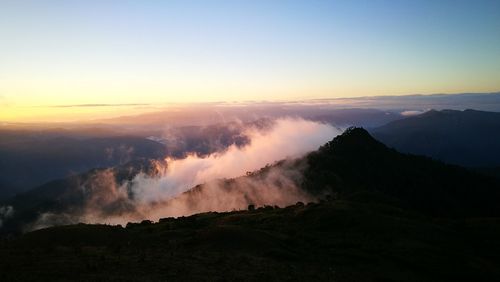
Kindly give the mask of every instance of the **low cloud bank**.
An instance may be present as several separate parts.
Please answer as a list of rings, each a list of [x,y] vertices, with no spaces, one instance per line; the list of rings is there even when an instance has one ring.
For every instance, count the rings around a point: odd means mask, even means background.
[[[164,175],[152,178],[144,174],[139,174],[133,181],[133,190],[137,199],[142,202],[149,202],[173,197],[197,185],[211,180],[223,178],[233,178],[243,175],[247,172],[256,170],[281,159],[296,158],[310,151],[314,150],[341,132],[329,125],[300,119],[278,119],[270,130],[249,129],[244,133],[251,141],[249,145],[240,148],[232,144],[225,152],[212,154],[204,158],[192,155],[180,160],[166,159],[167,165]]]
[[[419,115],[424,113],[427,111],[425,110],[408,110],[401,112],[401,115],[406,117]]]
[[[51,225],[55,222],[78,222],[124,224],[130,221],[137,221],[145,219],[156,220],[163,217],[188,215],[201,212],[246,209],[249,204],[286,206],[299,201],[313,201],[312,197],[299,188],[302,169],[291,160],[316,149],[342,132],[327,124],[300,119],[288,118],[276,120],[270,128],[249,128],[242,133],[251,141],[248,145],[241,147],[232,144],[224,152],[211,154],[205,157],[190,155],[183,159],[166,159],[165,163],[157,162],[155,175],[140,172],[130,181],[123,183],[117,183],[116,178],[111,169],[98,172],[80,186],[86,196],[83,209],[77,213],[56,215],[44,213],[31,229],[35,229]],[[266,166],[279,160],[285,160],[278,166]],[[250,173],[264,167],[259,174]],[[196,186],[193,190],[187,191]]]

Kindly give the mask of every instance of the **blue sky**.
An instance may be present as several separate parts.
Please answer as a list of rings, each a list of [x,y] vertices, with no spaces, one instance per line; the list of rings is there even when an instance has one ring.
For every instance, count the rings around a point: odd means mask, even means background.
[[[500,1],[354,1],[138,1],[87,0],[83,1],[43,1],[1,0],[0,8],[0,96],[6,106],[37,105],[120,102],[125,103],[149,103],[248,100],[277,100],[422,93],[485,92],[500,90]]]

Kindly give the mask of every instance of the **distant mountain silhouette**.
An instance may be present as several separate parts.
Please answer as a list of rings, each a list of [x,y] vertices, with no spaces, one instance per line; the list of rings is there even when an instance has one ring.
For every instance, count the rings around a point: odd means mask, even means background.
[[[264,128],[272,121],[266,120],[259,120],[254,122],[245,124],[230,123],[207,126],[189,126],[143,132],[132,135],[111,131],[106,131],[100,128],[67,130],[62,129],[28,130],[0,130],[0,186],[0,200],[28,190],[52,180],[66,177],[70,175],[82,173],[94,168],[105,168],[123,165],[131,161],[143,159],[162,159],[166,157],[183,157],[190,153],[205,155],[225,149],[232,144],[240,146],[248,143],[248,138],[242,135],[242,131],[249,126]]]
[[[34,134],[23,133],[23,137],[10,142],[0,142],[0,199],[25,191],[48,181],[84,172],[90,169],[100,167],[110,167],[125,164],[131,161],[142,158],[161,158],[167,153],[164,145],[147,139],[133,136],[118,136],[80,139],[63,136],[59,136],[43,138]]]
[[[373,136],[385,144],[402,152],[428,156],[449,163],[472,167],[489,167],[500,166],[500,113],[471,110],[460,111],[452,110],[446,110],[438,111],[432,110],[423,114],[391,122],[386,125],[370,130]]]
[[[5,222],[0,232],[18,232],[26,229],[25,227],[35,221],[41,213],[47,212],[56,214],[61,213],[76,212],[80,212],[84,205],[88,201],[98,193],[108,193],[113,181],[120,184],[132,180],[138,173],[142,172],[152,176],[158,173],[154,162],[148,159],[139,159],[114,168],[99,168],[90,170],[87,172],[48,182],[24,193],[21,193],[2,203],[14,207],[15,212],[13,218]],[[108,171],[113,172],[108,175],[114,179],[107,179],[102,182],[100,176]],[[56,224],[67,224],[72,222],[63,219]],[[120,208],[117,205],[115,209]]]
[[[380,126],[392,121],[398,120],[404,118],[401,114],[395,111],[387,111],[376,109],[349,108],[345,109],[341,109],[333,110],[329,112],[318,115],[311,115],[310,119],[332,124],[333,125],[342,127],[349,126],[356,126],[360,127],[369,128]]]

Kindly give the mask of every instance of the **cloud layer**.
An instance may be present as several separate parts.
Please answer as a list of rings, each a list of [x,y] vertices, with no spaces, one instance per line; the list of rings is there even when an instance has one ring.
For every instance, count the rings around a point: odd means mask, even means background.
[[[66,214],[59,216],[52,214],[44,214],[33,228],[38,228],[50,225],[54,222],[68,221],[81,222],[123,224],[129,221],[138,221],[144,219],[157,220],[162,217],[179,216],[208,211],[227,211],[247,208],[250,203],[257,206],[270,205],[285,206],[300,201],[310,201],[315,200],[300,189],[301,170],[291,160],[317,148],[340,133],[340,130],[326,124],[300,119],[285,118],[276,120],[270,128],[249,128],[242,133],[251,141],[248,145],[241,147],[232,145],[222,152],[202,157],[195,155],[190,155],[182,159],[166,159],[166,162],[157,162],[156,174],[139,173],[133,180],[118,184],[111,169],[98,172],[84,183],[81,188],[86,196],[84,210],[77,214]],[[286,160],[279,166],[267,166],[260,175],[250,173],[279,160]],[[184,193],[195,186],[189,193]],[[251,176],[239,177],[247,174]]]
[[[203,158],[193,154],[181,160],[167,159],[166,173],[159,178],[152,178],[144,174],[139,174],[133,182],[133,188],[138,200],[149,202],[160,199],[167,199],[179,194],[198,184],[204,183],[216,179],[237,177],[265,166],[279,160],[298,157],[310,151],[314,150],[340,133],[338,129],[326,124],[300,119],[278,119],[271,129],[265,130],[253,128],[248,129],[243,133],[251,140],[249,145],[242,147],[232,145],[225,151],[221,153],[215,153]]]

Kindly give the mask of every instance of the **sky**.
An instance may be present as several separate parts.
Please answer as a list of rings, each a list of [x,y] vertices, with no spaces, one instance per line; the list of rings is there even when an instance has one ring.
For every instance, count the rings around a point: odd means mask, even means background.
[[[500,1],[416,0],[275,1],[271,0],[234,1],[87,0],[83,1],[61,0],[0,0],[0,121],[14,121],[64,119],[81,114],[114,113],[145,108],[135,104],[195,103],[220,101],[281,100],[389,95],[473,92],[492,92],[500,90]]]

